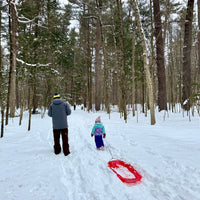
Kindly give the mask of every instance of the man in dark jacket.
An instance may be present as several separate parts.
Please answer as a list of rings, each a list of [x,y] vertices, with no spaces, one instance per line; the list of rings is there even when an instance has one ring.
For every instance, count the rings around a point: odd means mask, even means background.
[[[66,157],[69,153],[70,155],[68,140],[68,129],[67,116],[71,114],[71,110],[69,104],[63,100],[61,99],[59,94],[55,93],[53,102],[51,104],[49,107],[48,114],[51,118],[52,117],[53,126],[54,142],[54,150],[55,154],[59,154],[61,152],[60,139],[60,135],[62,136],[63,152]]]

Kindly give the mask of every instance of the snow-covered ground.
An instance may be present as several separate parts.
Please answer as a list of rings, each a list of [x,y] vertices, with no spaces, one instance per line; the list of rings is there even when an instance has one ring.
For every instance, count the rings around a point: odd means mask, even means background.
[[[5,127],[5,133],[3,138],[0,138],[0,200],[113,200],[200,200],[200,120],[197,114],[189,120],[185,115],[184,119],[181,112],[174,114],[170,113],[164,118],[164,113],[156,113],[156,125],[151,126],[149,117],[145,118],[143,114],[139,114],[138,117],[133,117],[129,113],[128,122],[124,124],[124,121],[117,112],[112,112],[110,118],[105,112],[91,113],[85,112],[78,107],[68,118],[69,128],[69,141],[71,154],[66,157],[63,154],[55,155],[53,151],[53,140],[51,119],[46,115],[42,120],[40,115],[32,115],[31,131],[27,132],[27,126],[28,118],[26,112],[24,117],[22,126],[18,126],[19,118],[10,119],[9,125]],[[129,186],[125,184],[108,168],[107,163],[113,159],[119,159],[131,164],[143,177],[141,183]],[[95,119],[100,115],[106,130],[107,136],[105,140],[105,151],[96,151],[94,140],[90,135]]]

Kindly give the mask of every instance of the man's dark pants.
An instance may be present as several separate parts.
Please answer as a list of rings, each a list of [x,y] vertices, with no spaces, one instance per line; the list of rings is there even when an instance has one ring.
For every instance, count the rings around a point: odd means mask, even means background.
[[[54,138],[54,150],[55,154],[59,154],[61,151],[60,138],[60,134],[62,137],[62,142],[63,152],[66,157],[70,152],[69,150],[68,137],[68,128],[65,129],[55,129],[53,130]]]

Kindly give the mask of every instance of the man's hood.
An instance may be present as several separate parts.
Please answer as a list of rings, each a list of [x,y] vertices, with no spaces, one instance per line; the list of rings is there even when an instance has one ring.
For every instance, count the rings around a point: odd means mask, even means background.
[[[53,99],[53,104],[56,105],[58,105],[62,103],[64,101],[61,99],[55,99],[54,101]]]

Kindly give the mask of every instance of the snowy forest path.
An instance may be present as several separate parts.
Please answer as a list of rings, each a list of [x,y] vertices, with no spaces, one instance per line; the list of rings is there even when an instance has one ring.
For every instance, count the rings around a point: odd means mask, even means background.
[[[186,129],[177,128],[180,124],[171,122],[158,124],[157,126],[150,126],[143,121],[136,123],[134,118],[129,120],[127,124],[119,117],[119,113],[113,112],[110,117],[104,111],[96,112],[87,112],[83,111],[79,108],[68,117],[70,154],[66,156],[62,153],[55,155],[53,149],[53,134],[51,117],[50,119],[46,114],[42,120],[40,115],[32,115],[32,125],[31,131],[27,131],[28,114],[25,114],[22,126],[18,127],[18,118],[11,120],[9,126],[6,126],[6,132],[5,137],[0,140],[0,154],[1,158],[0,167],[0,199],[15,200],[19,200],[23,199],[30,200],[79,200],[92,199],[99,200],[103,199],[126,200],[164,200],[199,200],[200,195],[199,190],[200,183],[199,156],[199,142],[200,140],[198,122],[187,124]],[[143,177],[141,183],[130,187],[120,181],[116,175],[107,167],[108,163],[112,158],[121,160],[131,164]],[[91,132],[95,119],[100,115],[106,131],[106,139],[104,139],[105,151],[98,151],[95,146],[94,137],[91,137]]]
[[[72,116],[68,118],[70,126],[69,131],[69,141],[71,154],[68,156],[71,156],[70,161],[71,165],[77,167],[74,167],[74,179],[76,187],[75,192],[73,192],[73,199],[79,199],[79,197],[87,199],[98,199],[98,196],[102,196],[102,198],[106,198],[108,190],[111,196],[111,193],[113,199],[117,198],[112,191],[110,187],[112,184],[111,179],[108,184],[105,180],[105,175],[111,172],[109,170],[107,167],[107,163],[109,160],[110,156],[107,151],[101,152],[103,151],[97,151],[94,142],[94,138],[91,138],[91,131],[95,120],[90,113],[84,113],[88,116],[82,116],[82,111],[78,110],[74,112]],[[98,191],[95,189],[94,184],[98,185],[100,190]]]

